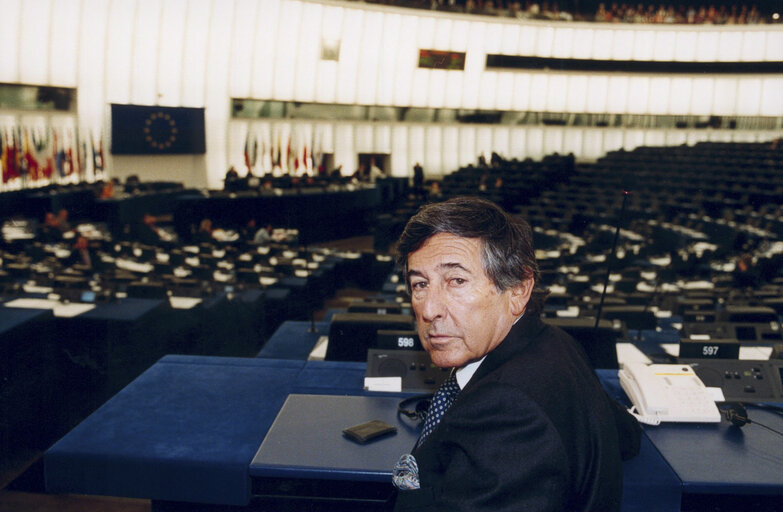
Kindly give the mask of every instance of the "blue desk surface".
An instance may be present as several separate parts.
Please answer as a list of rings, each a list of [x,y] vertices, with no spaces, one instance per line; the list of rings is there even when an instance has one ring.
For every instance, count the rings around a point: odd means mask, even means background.
[[[250,477],[294,478],[386,482],[391,483],[391,469],[403,453],[409,453],[419,436],[419,427],[398,416],[396,411],[400,398],[392,397],[380,397],[292,394],[287,399],[250,465]],[[363,445],[351,440],[342,434],[343,429],[372,420],[381,420],[397,428],[397,432],[377,439]]]
[[[401,454],[410,452],[419,434],[420,426],[395,413],[400,398],[356,396],[323,396],[294,394],[289,396],[250,465],[249,471],[252,478],[286,478],[295,479],[350,480],[356,482],[390,482],[392,468]],[[644,438],[639,456],[624,464],[623,512],[680,511],[680,482],[648,439]],[[398,429],[396,434],[380,438],[362,446],[344,437],[341,433],[343,428],[374,419],[382,420]]]
[[[0,335],[13,330],[29,322],[36,321],[53,317],[51,310],[34,309],[7,307],[0,307]]]
[[[681,482],[683,493],[760,494],[783,494],[783,443],[778,435],[756,425],[747,425],[741,429],[731,426],[726,420],[716,424],[690,423],[664,423],[658,426],[643,426],[646,436],[663,457]],[[610,395],[627,404],[627,400],[615,372],[599,370],[599,377]],[[749,408],[749,417],[778,430],[783,430],[783,421],[778,414],[753,408]]]
[[[257,357],[261,358],[306,360],[314,347],[320,336],[328,336],[329,328],[328,322],[315,322],[316,332],[309,332],[312,325],[310,321],[296,321],[290,320],[282,323],[275,332],[267,341]]]
[[[783,442],[781,436],[752,423],[741,428],[733,426],[725,420],[717,424],[668,424],[664,427],[645,427],[646,433],[655,446],[666,459],[683,483],[683,492],[696,494],[713,493],[738,494],[783,494]],[[748,413],[749,418],[782,431],[783,425],[780,416],[772,412],[749,408]]]

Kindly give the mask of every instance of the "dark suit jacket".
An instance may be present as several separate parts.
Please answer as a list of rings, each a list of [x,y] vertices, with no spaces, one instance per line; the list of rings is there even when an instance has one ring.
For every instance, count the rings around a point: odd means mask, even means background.
[[[640,430],[631,416],[615,407],[602,388],[581,347],[562,330],[545,324],[534,315],[526,315],[515,325],[502,343],[487,356],[434,431],[412,452],[418,463],[421,488],[413,491],[399,491],[394,510],[525,512],[555,511],[606,512],[619,510],[622,481],[620,435],[629,436],[632,443],[638,445]]]

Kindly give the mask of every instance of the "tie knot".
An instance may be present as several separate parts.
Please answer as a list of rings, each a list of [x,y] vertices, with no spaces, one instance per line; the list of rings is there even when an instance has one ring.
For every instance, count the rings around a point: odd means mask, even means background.
[[[441,385],[436,393],[443,393],[447,397],[454,398],[458,394],[460,390],[459,385],[456,378],[456,373],[454,370],[445,381]]]

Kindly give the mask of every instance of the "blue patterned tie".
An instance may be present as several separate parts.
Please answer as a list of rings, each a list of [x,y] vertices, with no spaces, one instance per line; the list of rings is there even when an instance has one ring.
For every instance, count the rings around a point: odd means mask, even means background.
[[[435,428],[448,408],[451,406],[460,390],[459,386],[456,379],[456,372],[452,371],[449,377],[440,386],[434,396],[428,411],[424,427],[417,444],[421,444],[424,440]]]

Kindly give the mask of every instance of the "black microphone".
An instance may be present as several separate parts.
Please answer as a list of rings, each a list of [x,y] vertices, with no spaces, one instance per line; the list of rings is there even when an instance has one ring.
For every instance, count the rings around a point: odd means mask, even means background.
[[[307,332],[310,333],[316,333],[318,332],[317,328],[315,324],[315,313],[314,311],[310,311],[310,325],[308,328]]]
[[[636,180],[635,175],[628,173],[621,174],[622,200],[620,211],[618,213],[613,240],[607,263],[606,272],[603,285],[603,289],[600,298],[599,304],[596,313],[595,326],[596,330],[599,326],[610,276],[616,256],[616,251],[620,233],[624,223],[626,210],[627,200],[630,195]]]

